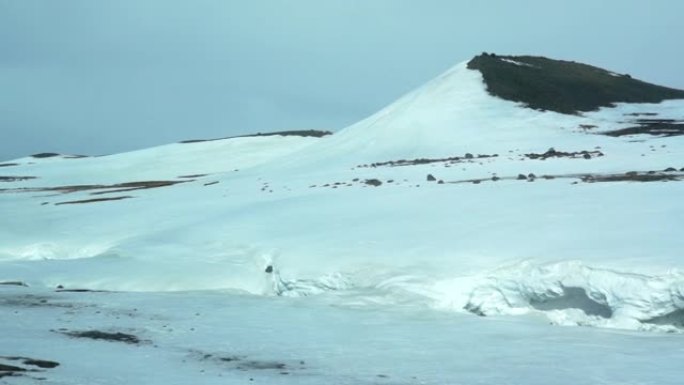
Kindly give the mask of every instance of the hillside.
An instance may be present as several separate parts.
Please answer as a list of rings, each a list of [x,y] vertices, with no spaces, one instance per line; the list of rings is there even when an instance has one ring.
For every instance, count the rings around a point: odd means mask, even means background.
[[[45,378],[56,384],[91,383],[200,383],[337,384],[445,384],[453,382],[546,384],[553,376],[570,385],[621,382],[679,384],[684,330],[684,221],[684,135],[684,100],[621,104],[575,114],[535,109],[492,95],[483,73],[462,62],[369,117],[334,134],[303,130],[210,140],[197,139],[126,153],[95,157],[42,154],[0,163],[0,309],[8,316],[1,319],[0,379],[18,383]],[[500,370],[482,372],[493,361]],[[478,354],[453,355],[471,349]]]

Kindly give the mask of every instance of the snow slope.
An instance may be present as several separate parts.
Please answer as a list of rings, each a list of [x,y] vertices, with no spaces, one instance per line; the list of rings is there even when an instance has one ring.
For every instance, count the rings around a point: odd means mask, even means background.
[[[333,135],[321,138],[271,136],[168,145],[136,152],[91,158],[26,158],[0,164],[0,282],[18,281],[29,285],[2,295],[44,294],[55,288],[121,291],[105,298],[127,306],[163,307],[161,318],[176,318],[175,300],[193,298],[208,309],[223,305],[227,297],[244,304],[247,322],[264,322],[261,314],[279,307],[319,337],[326,335],[326,319],[298,319],[297,311],[319,311],[331,317],[351,317],[349,322],[370,322],[363,310],[407,311],[409,319],[387,328],[388,340],[404,332],[414,317],[426,311],[438,321],[421,321],[420,334],[435,330],[462,337],[482,327],[483,332],[466,340],[494,344],[495,336],[525,330],[520,343],[537,352],[547,348],[548,338],[568,338],[572,346],[594,345],[595,332],[562,332],[549,330],[539,319],[559,325],[577,325],[638,331],[684,331],[684,291],[683,182],[684,136],[608,136],[599,133],[634,126],[634,116],[655,116],[659,119],[684,119],[684,101],[669,101],[658,104],[626,104],[576,116],[536,111],[488,95],[480,74],[462,63],[372,116]],[[638,350],[642,334],[605,334],[597,338]],[[215,311],[200,340],[210,344],[217,320],[238,318],[238,310]],[[16,335],[33,335],[46,328],[59,329],[61,320],[23,326],[7,323]],[[25,355],[45,350],[18,337],[2,342]],[[650,360],[670,349],[673,358],[681,352],[653,334]],[[452,339],[427,344],[424,355],[438,361]],[[105,320],[85,317],[68,320],[80,328],[119,323],[110,317]],[[322,366],[361,355],[366,345],[353,342],[343,356],[333,356]],[[155,360],[174,360],[191,353],[176,350],[184,343],[171,339],[168,354]],[[160,340],[158,326],[134,321],[131,327]],[[293,344],[288,340],[266,343],[256,338],[237,345],[264,344],[270,350]],[[524,315],[524,322],[503,318],[491,324],[476,316]],[[519,366],[513,349],[501,354],[510,370]],[[571,371],[584,367],[586,359],[562,357]],[[566,383],[601,383],[575,373]],[[410,369],[434,373],[440,370],[423,361]],[[447,383],[448,377],[427,377],[431,380],[399,383]],[[244,297],[235,293],[299,298],[283,299]],[[39,319],[42,309],[27,311],[25,317]],[[478,361],[471,357],[462,362],[478,366],[494,357]],[[456,365],[443,367],[443,374],[464,370]],[[240,325],[221,331],[230,340]],[[365,383],[359,380],[332,376],[342,383]],[[654,383],[678,383],[665,374]],[[501,383],[495,377],[480,377],[483,383]],[[85,301],[98,301],[99,297],[86,294]],[[318,354],[314,348],[305,347],[306,354]],[[59,333],[48,333],[46,338],[61,338]],[[403,349],[417,349],[410,340]],[[476,377],[463,377],[468,384]]]

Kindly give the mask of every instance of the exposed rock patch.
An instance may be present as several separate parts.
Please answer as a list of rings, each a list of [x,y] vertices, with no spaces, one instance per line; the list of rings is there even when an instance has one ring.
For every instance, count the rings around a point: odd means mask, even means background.
[[[105,332],[97,330],[89,330],[87,331],[59,331],[59,333],[75,338],[82,338],[112,342],[119,342],[128,344],[132,344],[136,345],[141,343],[141,340],[137,336],[130,334],[119,332]]]
[[[240,138],[254,137],[275,136],[289,136],[310,137],[314,137],[318,138],[333,134],[329,131],[313,130],[291,130],[289,131],[285,131],[262,133],[251,134],[211,139],[199,139],[185,140],[178,143],[184,143],[184,144],[205,142],[222,140]]]
[[[132,196],[117,196],[119,197],[97,198],[80,200],[60,202],[55,203],[55,205],[66,205],[81,204],[101,202],[108,201],[116,201],[133,198]]]
[[[570,152],[558,151],[553,148],[551,148],[543,153],[530,153],[524,154],[525,157],[531,159],[535,160],[537,159],[541,160],[545,160],[549,158],[577,158],[590,159],[594,157],[601,157],[605,155],[602,152],[597,150],[591,151],[582,151]]]
[[[468,64],[469,69],[481,71],[489,94],[503,99],[522,103],[527,107],[539,110],[548,110],[566,114],[575,114],[582,111],[592,111],[604,107],[611,107],[620,102],[631,103],[658,103],[668,99],[684,99],[684,91],[650,84],[632,78],[627,74],[619,74],[596,67],[570,61],[555,60],[543,57],[527,56],[501,56],[484,53],[471,60]]]
[[[31,157],[40,159],[41,158],[47,158],[54,157],[62,155],[58,153],[44,152],[46,153],[39,153],[31,155]]]
[[[674,136],[684,135],[684,120],[666,119],[639,119],[634,122],[636,126],[610,131],[601,133],[609,136],[618,137],[632,135],[647,135],[667,137]]]
[[[37,179],[37,177],[33,176],[0,176],[0,182],[11,182],[24,181],[28,180]]]
[[[355,167],[361,168],[390,167],[395,167],[420,165],[435,163],[448,163],[452,164],[480,159],[498,157],[498,154],[486,155],[488,154],[481,154],[475,155],[468,153],[463,156],[456,156],[444,158],[427,158],[405,159],[393,160],[368,164],[362,164]]]

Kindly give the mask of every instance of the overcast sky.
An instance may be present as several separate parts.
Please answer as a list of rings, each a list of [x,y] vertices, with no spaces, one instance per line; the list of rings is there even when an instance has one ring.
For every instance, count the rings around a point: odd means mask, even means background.
[[[681,41],[684,34],[684,0],[633,0],[609,1],[585,0],[405,0],[40,0],[0,0],[0,161],[40,152],[103,154],[137,149],[181,140],[290,129],[339,129],[368,115],[455,64],[483,51],[505,54],[534,54],[590,63],[660,84],[684,89],[684,52]]]

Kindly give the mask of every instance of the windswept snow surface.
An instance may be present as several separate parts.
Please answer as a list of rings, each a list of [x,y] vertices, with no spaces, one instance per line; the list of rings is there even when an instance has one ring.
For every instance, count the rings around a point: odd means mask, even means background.
[[[609,136],[599,133],[635,126],[637,117],[684,120],[684,101],[625,105],[575,116],[532,110],[488,95],[479,72],[468,70],[464,62],[370,117],[331,136],[319,138],[269,136],[169,145],[136,152],[91,158],[25,158],[0,164],[0,282],[21,282],[29,287],[0,285],[3,333],[0,355],[62,360],[64,365],[43,374],[55,383],[243,383],[251,378],[268,383],[388,383],[500,383],[617,384],[679,384],[684,324],[684,203],[684,136]],[[68,338],[60,330],[97,329],[130,331],[152,342],[136,346]],[[104,362],[116,361],[109,373],[93,373],[89,352]],[[286,359],[286,368],[255,369],[245,362],[273,362]],[[117,293],[52,293],[56,288],[113,291]],[[560,328],[547,325],[594,326],[604,330]],[[30,380],[24,376],[9,377],[13,384]],[[249,357],[222,361],[228,354]]]

